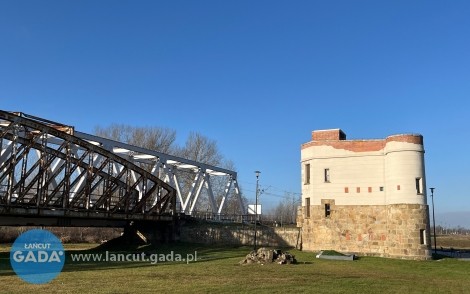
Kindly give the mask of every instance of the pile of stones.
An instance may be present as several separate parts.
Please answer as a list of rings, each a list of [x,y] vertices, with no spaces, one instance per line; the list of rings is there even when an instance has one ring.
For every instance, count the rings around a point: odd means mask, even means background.
[[[238,263],[243,264],[251,264],[255,263],[264,264],[268,263],[289,264],[295,264],[296,262],[295,256],[287,252],[282,252],[281,250],[277,250],[269,249],[263,247],[255,251],[250,252],[243,260]]]

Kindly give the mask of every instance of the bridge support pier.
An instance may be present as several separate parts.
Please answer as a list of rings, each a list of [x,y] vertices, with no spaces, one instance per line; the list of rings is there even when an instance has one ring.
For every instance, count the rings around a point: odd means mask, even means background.
[[[173,221],[132,221],[125,226],[123,235],[125,240],[127,244],[155,244],[170,243],[175,242],[179,240],[179,222]]]

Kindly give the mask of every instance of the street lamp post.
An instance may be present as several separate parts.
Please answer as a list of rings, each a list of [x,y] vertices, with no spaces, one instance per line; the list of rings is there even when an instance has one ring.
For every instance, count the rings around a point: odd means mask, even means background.
[[[258,191],[259,179],[260,171],[255,171],[256,177],[256,182],[255,207],[255,216],[254,235],[254,249],[256,252],[257,240],[257,228],[258,213],[257,209],[258,203]]]
[[[433,226],[434,244],[434,253],[437,254],[436,237],[436,230],[435,219],[434,202],[433,197],[433,193],[435,189],[436,188],[430,188],[431,192],[432,205],[433,213]]]

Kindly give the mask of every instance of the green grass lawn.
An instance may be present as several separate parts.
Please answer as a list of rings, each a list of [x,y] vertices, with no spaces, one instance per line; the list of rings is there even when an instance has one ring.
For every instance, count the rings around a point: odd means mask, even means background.
[[[153,249],[149,248],[140,248],[136,250],[152,250],[157,253],[166,254],[172,250],[184,256],[197,251],[199,261],[190,263],[180,262],[157,263],[153,265],[148,262],[72,262],[69,255],[62,273],[55,279],[46,285],[33,285],[25,283],[12,271],[9,261],[9,247],[4,245],[0,247],[0,293],[187,293],[229,293],[233,292],[280,293],[447,293],[467,293],[470,288],[470,262],[451,259],[443,259],[435,261],[414,261],[367,257],[354,261],[321,260],[315,258],[315,253],[311,253],[291,250],[299,263],[295,265],[260,264],[244,265],[237,264],[252,249],[248,247],[234,247],[206,246],[191,244],[177,244],[171,247],[167,245]],[[84,247],[67,245],[68,254],[75,253],[102,253],[102,251],[88,250]]]

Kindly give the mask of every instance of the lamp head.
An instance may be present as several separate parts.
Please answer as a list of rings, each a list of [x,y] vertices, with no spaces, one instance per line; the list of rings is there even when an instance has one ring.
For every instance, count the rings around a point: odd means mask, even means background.
[[[435,188],[430,188],[432,195],[433,193]]]
[[[255,171],[256,177],[258,178],[261,172],[259,171]]]

